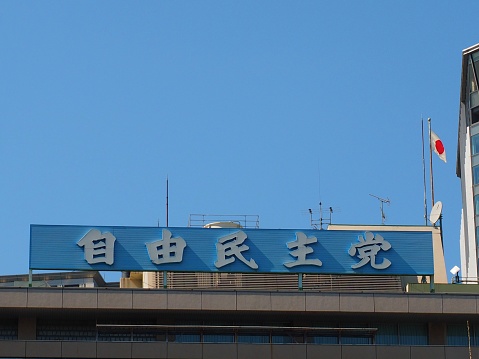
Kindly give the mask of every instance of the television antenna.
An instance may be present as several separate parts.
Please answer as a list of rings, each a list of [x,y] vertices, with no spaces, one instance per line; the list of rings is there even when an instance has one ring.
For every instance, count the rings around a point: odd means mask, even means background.
[[[383,209],[384,203],[390,204],[390,200],[387,198],[385,199],[375,195],[371,194],[368,194],[373,197],[374,197],[380,201],[381,220],[381,222],[384,226],[386,220],[386,216]]]
[[[332,216],[333,212],[341,212],[340,208],[332,207],[323,205],[321,201],[319,204],[319,212],[316,210],[310,208],[307,210],[310,216],[310,224],[313,229],[318,229],[322,230],[324,225],[328,226],[328,225],[332,224]],[[306,212],[303,213],[306,214]]]

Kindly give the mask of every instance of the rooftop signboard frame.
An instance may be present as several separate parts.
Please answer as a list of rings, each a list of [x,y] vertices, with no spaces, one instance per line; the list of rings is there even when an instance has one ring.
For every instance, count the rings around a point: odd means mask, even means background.
[[[288,229],[201,228],[181,227],[139,227],[60,225],[30,225],[30,270],[87,270],[110,271],[160,271],[248,273],[293,273],[387,275],[434,275],[434,267],[432,231],[383,231]]]

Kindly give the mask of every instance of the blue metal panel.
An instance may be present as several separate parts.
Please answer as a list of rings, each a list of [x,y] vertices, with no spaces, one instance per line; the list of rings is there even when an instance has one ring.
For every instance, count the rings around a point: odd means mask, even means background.
[[[370,274],[385,275],[434,275],[432,233],[421,231],[379,231],[369,232],[344,230],[339,231],[300,229],[251,229],[231,228],[137,227],[73,226],[31,225],[30,246],[30,269],[125,271],[185,271],[208,272],[278,273]],[[88,245],[88,240],[97,235],[101,242],[94,248]],[[155,243],[151,250],[155,253],[156,265],[150,258],[147,243]],[[108,264],[104,251],[107,246],[111,248],[112,263]],[[171,241],[166,240],[171,232]],[[115,241],[107,244],[108,238]],[[353,247],[362,242],[362,247]],[[91,254],[87,260],[87,251]]]

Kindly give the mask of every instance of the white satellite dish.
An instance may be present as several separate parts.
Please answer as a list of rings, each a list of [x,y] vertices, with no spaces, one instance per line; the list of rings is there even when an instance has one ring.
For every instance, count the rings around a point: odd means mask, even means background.
[[[442,211],[442,203],[443,202],[439,201],[435,203],[430,213],[430,214],[429,218],[431,223],[434,224],[437,222],[441,215]]]
[[[456,275],[457,275],[460,270],[461,269],[457,266],[454,266],[450,271],[451,274]]]

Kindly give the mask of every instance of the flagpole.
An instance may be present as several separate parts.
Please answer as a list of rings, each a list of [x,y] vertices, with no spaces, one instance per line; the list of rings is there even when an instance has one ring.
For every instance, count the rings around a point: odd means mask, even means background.
[[[169,216],[168,199],[168,177],[167,175],[166,182],[166,227],[170,226],[169,225]]]
[[[424,122],[422,116],[421,118],[421,123],[422,143],[422,157],[423,175],[424,195],[424,211],[425,215],[424,216],[426,226],[427,224],[427,196],[426,191],[427,193],[426,184],[426,176],[425,159],[424,138]]]
[[[429,139],[430,161],[430,176],[431,192],[431,196],[432,206],[434,206],[434,189],[433,170],[432,155],[431,136],[431,118],[428,118]]]

